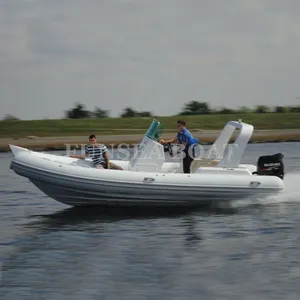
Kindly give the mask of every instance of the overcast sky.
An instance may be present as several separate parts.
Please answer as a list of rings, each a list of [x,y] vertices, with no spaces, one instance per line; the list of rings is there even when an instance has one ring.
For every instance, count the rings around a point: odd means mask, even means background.
[[[294,0],[205,0],[18,0],[0,0],[0,119],[6,114],[12,114],[23,119],[56,118],[63,117],[64,111],[72,107],[75,102],[83,102],[90,111],[96,106],[110,111],[112,116],[117,116],[126,105],[161,115],[170,115],[180,111],[185,102],[192,100],[209,102],[212,107],[233,107],[263,104],[269,105],[300,104],[300,43],[300,0]]]

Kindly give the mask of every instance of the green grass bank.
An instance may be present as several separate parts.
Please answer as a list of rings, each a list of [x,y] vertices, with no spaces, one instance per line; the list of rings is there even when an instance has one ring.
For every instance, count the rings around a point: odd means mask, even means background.
[[[39,120],[22,120],[0,121],[0,138],[20,138],[30,136],[44,137],[79,136],[85,136],[93,133],[100,135],[116,135],[139,134],[145,133],[153,118],[142,118],[136,117],[134,118],[123,118],[79,119],[61,119]],[[153,117],[162,123],[165,132],[174,132],[176,129],[176,121],[180,118],[186,120],[188,128],[193,131],[200,130],[221,130],[227,121],[242,119],[244,122],[252,124],[256,130],[289,129],[300,129],[300,113],[264,113],[260,114],[252,113],[247,114],[236,114],[185,116],[159,117]]]

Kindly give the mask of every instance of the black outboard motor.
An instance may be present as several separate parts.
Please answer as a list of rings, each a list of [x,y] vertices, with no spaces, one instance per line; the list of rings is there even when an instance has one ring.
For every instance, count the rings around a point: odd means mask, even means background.
[[[284,155],[280,153],[275,154],[267,156],[263,156],[259,157],[257,164],[257,172],[253,173],[259,175],[276,176],[282,179],[284,178],[284,168],[283,159]]]

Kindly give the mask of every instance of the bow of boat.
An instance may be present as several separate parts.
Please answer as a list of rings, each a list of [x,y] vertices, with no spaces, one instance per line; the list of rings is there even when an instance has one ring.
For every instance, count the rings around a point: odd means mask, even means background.
[[[27,152],[30,151],[26,148],[24,148],[22,147],[9,144],[10,149],[14,157],[18,155],[18,154],[23,152]]]

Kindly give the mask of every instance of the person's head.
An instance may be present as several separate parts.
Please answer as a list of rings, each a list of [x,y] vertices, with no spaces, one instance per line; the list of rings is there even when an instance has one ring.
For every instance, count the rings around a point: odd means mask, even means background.
[[[184,120],[179,120],[178,119],[177,124],[178,131],[181,131],[184,127],[185,129],[186,124]]]
[[[89,137],[89,141],[93,144],[96,144],[97,143],[96,136],[93,134],[92,133]]]

